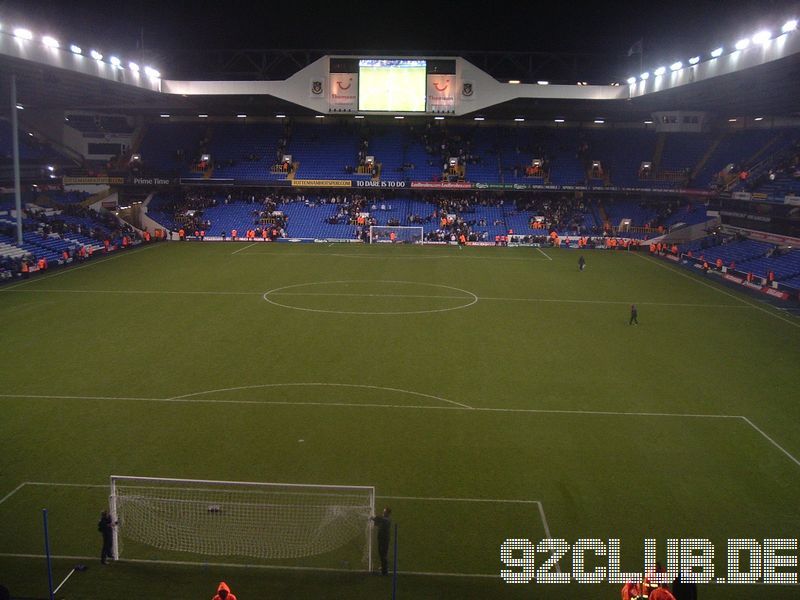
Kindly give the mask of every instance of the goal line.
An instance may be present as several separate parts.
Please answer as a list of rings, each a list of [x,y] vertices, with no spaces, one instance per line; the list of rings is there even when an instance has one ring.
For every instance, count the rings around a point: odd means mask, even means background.
[[[390,495],[375,495],[376,500],[411,502],[448,503],[463,503],[530,506],[532,519],[539,523],[547,540],[552,537],[543,504],[540,500],[494,498],[439,497]],[[259,569],[281,571],[353,573],[353,569],[319,566],[279,565],[247,562],[249,563],[170,560],[120,557],[120,563],[177,566],[209,566],[225,568]],[[21,483],[0,500],[1,505],[27,487],[62,487],[108,489],[108,484],[89,484],[58,482],[26,481]],[[499,578],[499,574],[453,572],[441,571],[421,571],[401,570],[398,574],[431,577],[484,578]],[[0,552],[0,558],[41,559],[44,555],[29,553],[8,553]],[[93,561],[98,557],[92,556],[66,555],[52,555],[53,560]],[[360,490],[362,486],[352,486]],[[336,489],[341,486],[329,486]]]

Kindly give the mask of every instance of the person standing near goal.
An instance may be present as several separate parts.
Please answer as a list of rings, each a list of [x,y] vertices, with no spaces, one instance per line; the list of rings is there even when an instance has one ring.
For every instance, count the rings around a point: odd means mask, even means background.
[[[98,525],[98,531],[102,534],[103,542],[101,553],[101,564],[106,565],[108,564],[108,559],[113,557],[113,529],[115,524],[111,516],[108,511],[102,511]]]
[[[388,553],[390,540],[391,526],[391,508],[384,508],[382,516],[374,516],[371,518],[377,527],[378,550],[381,563],[381,574],[384,576],[388,575]]]

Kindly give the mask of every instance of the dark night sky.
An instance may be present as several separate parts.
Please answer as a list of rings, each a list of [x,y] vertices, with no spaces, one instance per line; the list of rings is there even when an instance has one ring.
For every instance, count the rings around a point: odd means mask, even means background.
[[[391,50],[514,50],[599,53],[621,61],[632,43],[644,37],[646,62],[663,63],[693,55],[750,34],[766,24],[778,29],[786,18],[800,16],[800,2],[777,0],[742,0],[639,2],[604,1],[591,3],[563,2],[485,3],[482,9],[462,9],[470,3],[432,2],[417,4],[403,1],[346,3],[329,2],[320,6],[301,2],[195,2],[135,0],[122,1],[0,0],[0,21],[4,29],[21,23],[40,34],[50,32],[64,43],[75,41],[85,47],[96,46],[102,51],[126,56],[137,48],[142,28],[145,47],[166,55],[173,49],[228,48],[313,48]]]

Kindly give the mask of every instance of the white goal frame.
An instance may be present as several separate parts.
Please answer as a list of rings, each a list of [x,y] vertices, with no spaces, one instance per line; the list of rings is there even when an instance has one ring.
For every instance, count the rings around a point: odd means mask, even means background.
[[[299,493],[312,493],[318,490],[323,496],[326,492],[351,492],[367,495],[370,509],[370,516],[375,516],[375,486],[355,486],[320,484],[275,483],[210,480],[110,475],[109,511],[114,525],[112,550],[114,561],[119,560],[120,546],[119,542],[118,521],[119,516],[117,487],[118,483],[127,483],[139,485],[148,483],[178,485],[199,485],[225,487],[250,488],[254,490],[293,490]],[[367,561],[367,571],[372,572],[372,527],[373,521],[368,518],[365,526]]]
[[[421,226],[370,226],[369,233],[369,244],[376,243],[388,243],[388,240],[376,242],[374,235],[376,230],[381,230],[388,231],[393,230],[397,231],[404,230],[415,230],[419,232],[419,242],[413,242],[421,245],[424,244],[424,228]]]

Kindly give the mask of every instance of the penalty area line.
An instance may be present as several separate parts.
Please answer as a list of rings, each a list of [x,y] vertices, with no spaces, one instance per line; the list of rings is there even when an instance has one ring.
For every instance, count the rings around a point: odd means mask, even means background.
[[[343,408],[400,409],[465,411],[476,413],[501,413],[606,416],[619,416],[704,419],[738,419],[744,422],[799,467],[800,460],[782,446],[746,416],[741,415],[690,413],[603,411],[552,409],[478,407],[470,406],[441,397],[394,388],[349,384],[294,383],[294,384],[266,384],[212,390],[168,398],[44,395],[0,394],[0,398],[75,400],[108,400],[142,402],[185,403],[284,406],[309,406]],[[288,387],[305,386],[325,386],[362,388],[404,393],[448,403],[444,405],[409,405],[366,403],[318,402],[263,401],[255,400],[213,400],[200,398],[203,394],[284,386]],[[25,484],[21,485],[0,500],[1,505]]]
[[[256,245],[256,243],[252,243],[247,245],[246,245],[243,247],[238,249],[231,253],[231,255],[234,255],[239,253],[246,249]]]

